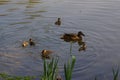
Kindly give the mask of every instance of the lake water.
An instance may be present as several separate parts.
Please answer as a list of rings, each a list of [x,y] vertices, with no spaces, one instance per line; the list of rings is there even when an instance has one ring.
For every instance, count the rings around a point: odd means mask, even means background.
[[[67,61],[70,56],[69,54],[70,50],[70,43],[64,42],[64,41],[60,39],[60,36],[65,33],[77,33],[78,31],[82,31],[85,35],[84,39],[86,43],[87,47],[86,51],[82,51],[80,52],[78,51],[78,47],[79,47],[77,43],[72,44],[72,55],[76,55],[76,62],[75,67],[73,73],[72,80],[94,80],[95,76],[97,76],[98,80],[112,80],[112,68],[118,69],[117,68],[120,64],[120,0],[31,0],[31,2],[27,0],[0,0],[0,72],[3,72],[14,75],[33,75],[37,76],[43,73],[43,61],[40,56],[42,50],[45,49],[53,50],[54,52],[55,53],[51,56],[58,56],[60,57],[59,62],[59,70],[60,74],[64,77],[63,70],[63,64]],[[36,46],[34,47],[29,47],[23,48],[22,49],[21,44],[24,40],[29,40],[27,39],[31,38],[36,42]],[[54,23],[58,17],[60,17],[62,21],[62,25],[58,26],[54,25]]]

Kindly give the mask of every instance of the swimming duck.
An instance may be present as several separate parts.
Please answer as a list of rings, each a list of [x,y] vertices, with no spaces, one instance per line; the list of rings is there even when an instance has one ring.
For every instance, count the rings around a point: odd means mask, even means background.
[[[52,50],[48,50],[44,49],[44,51],[43,49],[41,53],[43,54],[41,56],[44,58],[50,58],[50,56],[49,55],[54,52],[50,51]]]
[[[82,41],[82,36],[86,36],[80,31],[79,30],[78,34],[70,33],[65,33],[61,38],[61,39],[65,39],[63,40],[67,42],[73,41],[74,42],[78,41]]]
[[[28,46],[29,42],[28,44],[28,41],[24,41],[22,44],[22,47],[24,47]]]
[[[61,25],[61,18],[57,18],[59,19],[55,22],[55,25]]]
[[[30,37],[29,42],[30,47],[31,46],[35,46],[35,43]]]
[[[85,51],[87,47],[85,43],[86,42],[82,42],[82,45],[79,49],[79,51],[83,51],[81,50]]]
[[[59,75],[57,75],[56,78],[56,80],[62,80],[62,77]]]

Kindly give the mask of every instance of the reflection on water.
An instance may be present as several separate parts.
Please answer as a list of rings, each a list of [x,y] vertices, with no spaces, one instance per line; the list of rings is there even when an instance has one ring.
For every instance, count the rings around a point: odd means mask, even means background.
[[[27,24],[32,22],[17,22],[15,23],[11,23],[10,25],[22,24]]]
[[[0,0],[0,5],[3,5],[8,3],[9,2],[11,1],[9,0]]]
[[[36,0],[29,0],[29,2],[27,6],[25,7],[28,8],[34,8],[34,4],[35,5],[39,3],[42,3],[40,1]]]
[[[39,3],[41,1],[39,0],[29,0],[29,3]]]
[[[0,16],[7,16],[9,14],[0,14]]]
[[[12,8],[8,9],[8,12],[10,12],[20,9],[18,8]]]
[[[41,52],[43,49],[50,50],[54,51],[54,54],[52,56],[56,55],[60,57],[59,64],[59,70],[62,75],[63,73],[63,66],[65,62],[69,59],[70,53],[69,55],[70,49],[70,43],[68,43],[60,39],[60,36],[65,33],[69,33],[74,32],[83,31],[85,35],[84,40],[79,42],[75,42],[72,46],[72,55],[75,55],[77,59],[76,58],[76,63],[75,68],[73,72],[73,80],[93,80],[94,76],[97,75],[99,80],[100,79],[104,79],[104,75],[108,80],[111,80],[111,69],[115,64],[120,65],[120,58],[119,60],[120,54],[120,45],[117,43],[120,43],[120,37],[119,33],[120,29],[119,24],[120,26],[120,8],[119,10],[120,5],[120,1],[116,0],[80,0],[49,0],[51,1],[45,0],[30,0],[32,1],[26,0],[0,0],[0,72],[6,72],[10,74],[21,75],[39,75],[42,73],[43,69],[42,67],[43,63],[41,56]],[[36,46],[32,47],[29,46],[25,48],[21,47],[21,43],[25,40],[29,40],[27,39],[31,38],[36,41]],[[58,26],[54,24],[55,21],[59,16],[62,20],[62,25]],[[78,51],[78,49],[81,50],[81,49],[85,50],[86,45],[88,46],[87,47],[86,51]]]

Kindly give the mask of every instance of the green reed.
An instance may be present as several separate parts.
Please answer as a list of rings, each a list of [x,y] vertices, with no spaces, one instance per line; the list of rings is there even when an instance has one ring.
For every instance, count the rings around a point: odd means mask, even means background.
[[[115,71],[115,69],[112,69],[113,75],[113,80],[118,80],[119,68]]]
[[[44,67],[43,65],[44,69],[44,70],[41,80],[55,80],[56,78],[56,73],[58,61],[58,58],[54,59],[53,58],[51,62],[47,62],[45,58],[44,61]]]
[[[72,46],[73,42],[71,40],[70,45],[70,55],[72,55]]]
[[[76,57],[74,56],[72,56],[72,61],[70,63],[70,59],[67,64],[67,66],[65,63],[64,68],[65,80],[71,80],[72,76],[72,72],[76,61]]]

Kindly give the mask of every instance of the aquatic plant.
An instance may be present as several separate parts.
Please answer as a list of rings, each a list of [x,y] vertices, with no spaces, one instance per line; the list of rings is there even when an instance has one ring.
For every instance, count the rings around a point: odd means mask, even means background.
[[[5,73],[0,73],[0,80],[32,80],[36,78],[33,76],[12,76]]]
[[[70,55],[72,55],[72,46],[73,42],[71,40],[70,45]]]
[[[44,69],[43,76],[42,74],[41,80],[55,80],[56,78],[56,73],[58,61],[58,58],[54,59],[54,57],[51,62],[47,62],[45,58],[44,61],[44,66],[43,64]]]
[[[74,56],[72,56],[72,61],[70,63],[70,59],[67,64],[67,66],[65,63],[64,68],[65,80],[71,80],[72,76],[72,72],[76,61],[76,57]]]
[[[113,80],[118,80],[119,68],[115,71],[115,69],[112,69],[113,75]]]
[[[94,80],[98,80],[97,79],[96,75]]]

